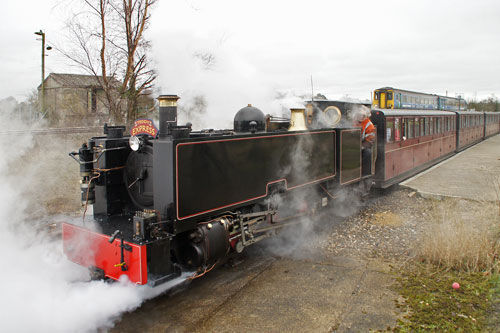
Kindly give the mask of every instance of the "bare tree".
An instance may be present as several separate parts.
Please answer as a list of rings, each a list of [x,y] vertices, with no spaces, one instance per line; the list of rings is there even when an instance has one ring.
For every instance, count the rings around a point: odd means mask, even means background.
[[[127,60],[127,66],[123,80],[122,89],[127,99],[127,120],[135,119],[137,116],[138,99],[141,93],[146,90],[151,88],[153,82],[156,78],[155,72],[150,68],[150,64],[147,56],[147,52],[150,48],[150,43],[144,37],[144,31],[148,28],[151,15],[150,12],[151,7],[157,0],[122,0],[122,11],[117,10],[117,13],[122,14],[121,18],[125,25],[125,31],[127,38],[127,46],[126,50]]]
[[[157,0],[83,0],[83,7],[79,6],[72,18],[66,24],[69,42],[64,48],[58,48],[73,64],[97,78],[105,93],[105,103],[109,110],[111,120],[117,122],[125,121],[129,123],[137,117],[138,101],[141,95],[153,86],[156,75],[147,56],[150,49],[150,42],[145,38],[144,33],[148,29],[151,16],[151,9]]]

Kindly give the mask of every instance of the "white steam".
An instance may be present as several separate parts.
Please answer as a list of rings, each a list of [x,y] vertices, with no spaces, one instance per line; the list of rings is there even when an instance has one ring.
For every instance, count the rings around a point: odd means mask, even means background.
[[[29,192],[38,192],[39,196],[45,196],[44,188],[28,187],[31,183],[29,177],[33,172],[13,173],[26,159],[26,154],[36,142],[29,134],[13,137],[0,135],[1,158],[0,163],[0,239],[0,249],[3,269],[0,275],[1,294],[0,301],[0,332],[86,332],[113,326],[113,321],[122,313],[140,306],[143,301],[164,291],[182,279],[177,280],[158,289],[137,286],[126,282],[120,283],[88,282],[86,269],[68,261],[63,254],[61,241],[47,235],[37,227],[37,221],[30,220],[27,210],[32,204],[23,193]],[[23,124],[13,121],[9,110],[0,110],[0,121],[12,128],[23,129]],[[59,177],[57,169],[45,177]],[[39,168],[39,163],[33,162],[33,169]]]
[[[358,212],[363,204],[360,198],[363,193],[361,183],[348,186],[340,187],[334,192],[326,188],[326,184],[314,185],[292,190],[282,196],[276,195],[270,198],[268,202],[278,207],[278,219],[294,217],[297,222],[277,231],[278,237],[267,240],[264,244],[268,251],[276,255],[302,259],[309,256],[315,256],[315,252],[327,239],[327,230],[333,225],[341,222],[343,217],[349,216]],[[291,154],[290,159],[291,163],[289,167],[280,172],[295,179],[300,183],[307,182],[310,178],[310,173],[314,164],[314,158],[319,158],[323,156],[312,156],[311,152],[315,142],[308,136],[300,136]],[[328,200],[328,208],[323,208],[321,203],[323,198]],[[311,214],[311,208],[315,208],[315,214]],[[331,196],[335,198],[330,200]]]

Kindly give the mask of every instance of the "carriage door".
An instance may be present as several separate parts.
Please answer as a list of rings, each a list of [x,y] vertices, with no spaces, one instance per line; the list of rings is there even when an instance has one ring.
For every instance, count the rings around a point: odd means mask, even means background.
[[[380,104],[379,103],[380,107],[380,108],[385,109],[386,107],[386,92],[384,92],[380,91],[380,102],[379,100]]]

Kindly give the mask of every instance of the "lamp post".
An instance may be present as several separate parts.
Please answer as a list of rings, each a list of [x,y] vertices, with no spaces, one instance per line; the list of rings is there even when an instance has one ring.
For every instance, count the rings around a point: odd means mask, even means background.
[[[53,48],[50,46],[45,47],[45,33],[41,30],[37,32],[34,32],[35,35],[41,36],[42,45],[41,60],[41,106],[40,106],[42,117],[44,116],[45,110],[45,105],[44,101],[45,97],[44,80],[45,76],[45,49],[50,50]]]

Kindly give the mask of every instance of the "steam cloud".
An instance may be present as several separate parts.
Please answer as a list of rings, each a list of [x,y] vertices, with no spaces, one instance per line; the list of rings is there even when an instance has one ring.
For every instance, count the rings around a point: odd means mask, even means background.
[[[115,319],[122,313],[140,306],[142,302],[163,292],[183,279],[177,280],[155,289],[133,285],[125,281],[121,283],[107,283],[100,281],[89,282],[86,269],[68,261],[63,254],[61,240],[56,240],[35,228],[38,222],[30,219],[27,209],[34,204],[22,193],[29,191],[44,195],[45,188],[31,188],[30,172],[17,173],[13,171],[26,159],[26,155],[36,142],[29,134],[13,137],[0,134],[0,141],[2,156],[0,163],[0,229],[0,249],[3,267],[0,282],[2,289],[0,300],[0,332],[87,332],[112,326]],[[10,110],[0,110],[0,121],[18,129],[26,128],[23,124],[12,120]],[[45,177],[59,177],[58,172],[53,172]],[[33,169],[39,167],[39,163],[33,163]],[[39,149],[54,149],[50,146]]]

